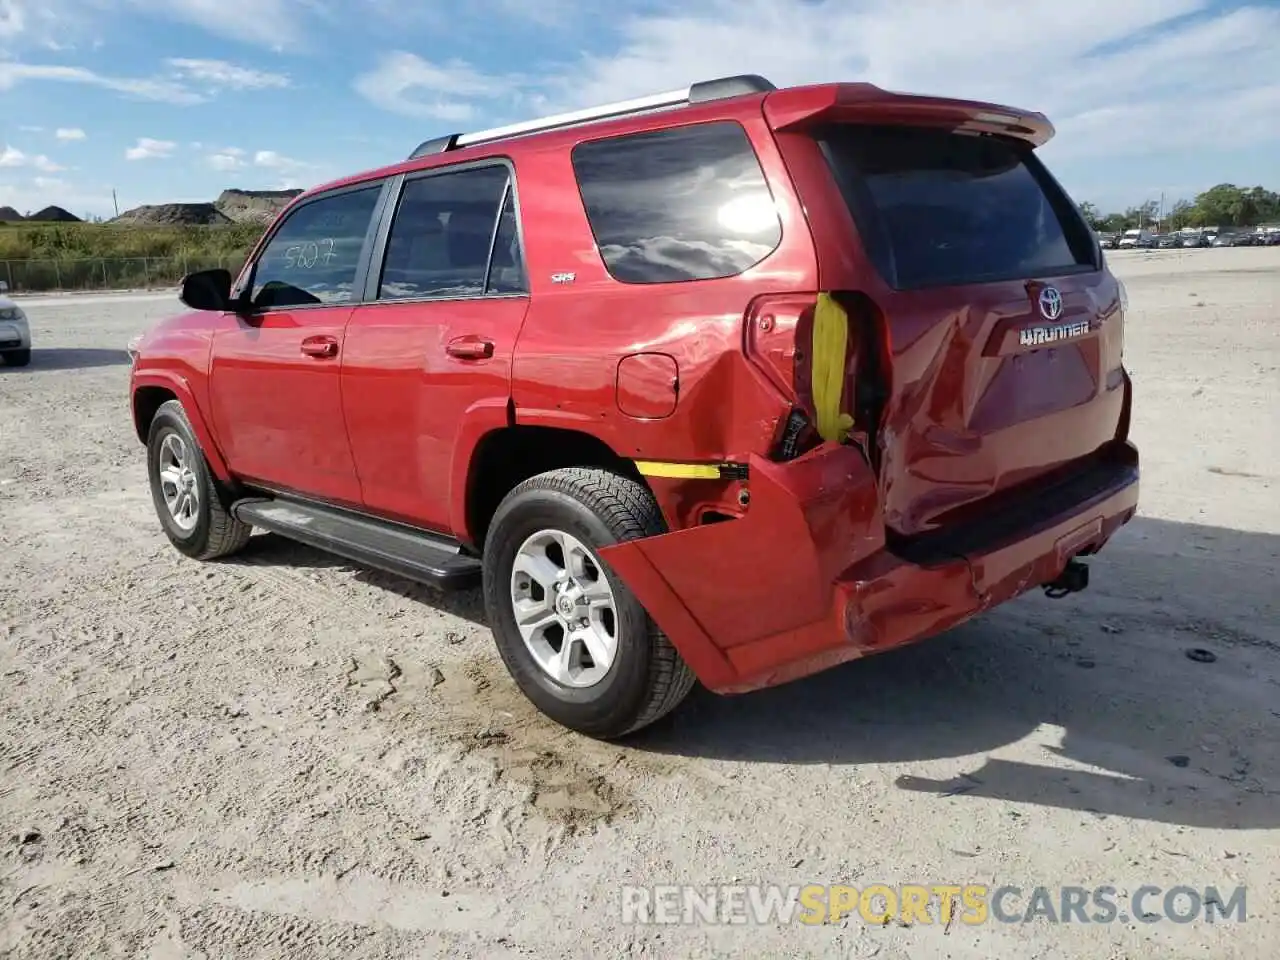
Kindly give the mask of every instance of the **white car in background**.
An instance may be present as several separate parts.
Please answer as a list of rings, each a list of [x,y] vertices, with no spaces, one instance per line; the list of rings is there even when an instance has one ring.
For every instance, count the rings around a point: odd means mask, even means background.
[[[31,350],[31,339],[29,323],[22,309],[6,296],[8,289],[7,283],[0,280],[0,357],[7,366],[25,366],[30,362]]]
[[[1154,246],[1155,240],[1154,235],[1150,230],[1139,228],[1133,228],[1125,231],[1119,240],[1118,249],[1129,249],[1148,248]]]

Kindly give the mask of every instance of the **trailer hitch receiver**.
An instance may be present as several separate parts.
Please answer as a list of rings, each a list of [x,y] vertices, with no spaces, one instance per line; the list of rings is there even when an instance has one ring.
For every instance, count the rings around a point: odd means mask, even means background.
[[[1045,594],[1050,598],[1057,599],[1065,597],[1069,594],[1082,591],[1087,588],[1089,581],[1089,567],[1081,561],[1073,558],[1066,565],[1062,573],[1054,580],[1044,585]]]

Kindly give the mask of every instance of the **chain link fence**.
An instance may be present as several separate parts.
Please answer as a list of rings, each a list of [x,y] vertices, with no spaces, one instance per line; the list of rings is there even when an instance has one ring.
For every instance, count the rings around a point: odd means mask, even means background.
[[[186,274],[205,269],[226,268],[235,276],[245,260],[241,255],[212,256],[179,255],[168,257],[29,259],[0,260],[0,280],[5,280],[11,293],[124,290],[176,286]]]

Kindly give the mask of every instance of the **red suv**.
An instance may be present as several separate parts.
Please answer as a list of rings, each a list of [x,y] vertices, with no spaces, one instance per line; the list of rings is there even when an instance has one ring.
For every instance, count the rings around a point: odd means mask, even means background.
[[[1132,386],[1122,363],[1125,298],[1085,220],[1033,151],[1054,133],[1044,116],[991,104],[897,94],[858,82],[782,89],[745,75],[547,120],[426,141],[404,162],[310,190],[279,215],[237,277],[211,270],[185,277],[181,300],[195,311],[162,322],[133,348],[132,410],[161,524],[179,551],[202,560],[234,553],[257,527],[401,576],[455,588],[482,582],[487,613],[502,658],[520,689],[551,719],[592,736],[613,738],[647,725],[678,705],[696,679],[721,694],[765,687],[935,634],[1039,585],[1059,596],[1087,585],[1084,563],[1137,509],[1138,455],[1128,440]]]

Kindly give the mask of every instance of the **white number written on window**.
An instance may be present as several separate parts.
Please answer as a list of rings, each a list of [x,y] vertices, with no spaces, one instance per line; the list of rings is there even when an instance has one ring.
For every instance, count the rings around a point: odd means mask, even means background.
[[[335,242],[333,238],[324,238],[318,241],[309,241],[288,247],[284,253],[285,269],[311,269],[318,265],[328,266],[335,254]]]

